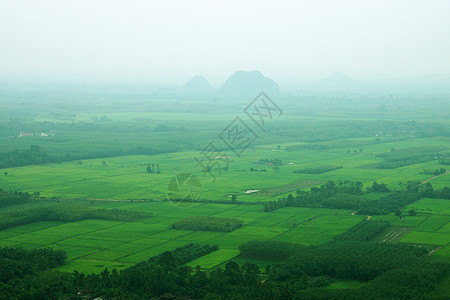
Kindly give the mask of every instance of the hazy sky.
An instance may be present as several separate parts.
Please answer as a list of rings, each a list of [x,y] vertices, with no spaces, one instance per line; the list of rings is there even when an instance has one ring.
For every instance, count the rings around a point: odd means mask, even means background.
[[[430,0],[322,1],[318,0],[302,1],[206,1],[171,0],[149,1],[41,0],[37,1],[0,0],[0,79],[59,79],[94,80],[181,84],[194,75],[202,74],[217,86],[236,70],[259,70],[281,83],[292,83],[298,80],[323,78],[335,71],[341,71],[355,78],[380,78],[413,77],[438,73],[450,74],[450,0]]]

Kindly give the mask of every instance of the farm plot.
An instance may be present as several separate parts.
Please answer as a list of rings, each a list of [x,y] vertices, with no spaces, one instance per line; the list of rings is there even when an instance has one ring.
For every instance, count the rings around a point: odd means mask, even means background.
[[[450,238],[448,234],[437,232],[430,232],[412,231],[403,238],[402,237],[401,242],[408,243],[420,244],[435,245],[445,245],[450,242]]]
[[[216,251],[215,251],[204,256],[196,259],[186,264],[192,267],[200,266],[205,269],[209,269],[214,267],[235,257],[239,255],[240,251],[235,249],[220,249]]]
[[[379,235],[373,239],[373,241],[387,243],[393,243],[398,242],[415,228],[411,227],[390,227]]]
[[[417,210],[419,212],[431,214],[446,214],[442,213],[450,208],[450,201],[445,199],[425,198],[423,198],[409,205],[405,208],[406,211],[413,208]],[[450,215],[449,213],[445,213],[447,214],[445,215]],[[446,184],[449,185],[449,183]]]
[[[443,227],[449,222],[450,218],[450,216],[435,215],[431,215],[423,222],[416,227],[417,231],[433,232],[438,230]]]

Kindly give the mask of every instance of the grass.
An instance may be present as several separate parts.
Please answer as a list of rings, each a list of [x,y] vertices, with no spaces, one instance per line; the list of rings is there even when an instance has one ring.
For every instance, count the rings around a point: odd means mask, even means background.
[[[264,148],[247,149],[240,158],[234,157],[228,172],[221,172],[214,183],[210,177],[204,175],[192,159],[200,154],[194,151],[170,153],[148,156],[142,155],[113,157],[101,159],[82,160],[83,164],[72,162],[4,169],[10,175],[1,177],[1,187],[8,190],[38,191],[45,197],[78,197],[108,199],[161,199],[167,197],[167,186],[171,178],[179,172],[195,173],[202,183],[203,191],[201,198],[216,201],[231,201],[228,195],[236,193],[239,201],[266,201],[277,195],[282,196],[327,180],[360,180],[367,185],[375,180],[387,183],[390,188],[396,188],[399,182],[407,180],[427,180],[430,176],[420,173],[425,169],[434,169],[439,167],[438,162],[434,161],[389,170],[369,169],[361,169],[361,166],[381,161],[374,155],[384,152],[391,147],[398,149],[416,147],[419,143],[426,147],[437,143],[441,147],[450,148],[448,139],[409,139],[395,142],[369,145],[363,154],[347,154],[344,147],[326,151],[308,150],[279,152]],[[280,166],[280,171],[275,173],[272,166],[260,166],[268,172],[250,172],[249,169],[254,166],[253,162],[263,158],[278,159],[294,164]],[[299,168],[312,167],[324,164],[339,165],[344,168],[321,174],[298,174],[292,172]],[[161,174],[145,174],[146,163],[159,163],[162,170]],[[431,181],[438,188],[448,185],[449,175],[437,177]],[[263,192],[247,195],[242,193],[249,189],[258,189]],[[106,167],[101,163],[106,161]]]

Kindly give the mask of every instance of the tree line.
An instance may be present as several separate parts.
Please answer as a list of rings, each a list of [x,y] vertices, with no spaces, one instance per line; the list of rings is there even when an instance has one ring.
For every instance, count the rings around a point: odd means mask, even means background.
[[[304,168],[293,171],[293,173],[308,174],[319,174],[335,170],[343,168],[342,166],[321,166],[317,167],[312,167]]]
[[[226,232],[230,232],[236,229],[241,227],[244,223],[240,220],[231,218],[222,218],[207,216],[192,216],[171,224],[171,229],[192,230],[207,231]]]
[[[348,181],[329,181],[319,187],[313,187],[308,191],[297,190],[295,197],[289,194],[287,198],[282,198],[275,201],[264,202],[264,212],[269,212],[284,207],[323,207],[337,209],[350,209],[355,210],[357,214],[382,215],[397,211],[401,208],[424,197],[450,199],[450,190],[447,186],[440,190],[435,191],[430,182],[423,183],[416,181],[408,181],[404,183],[400,183],[401,191],[390,191],[384,183],[377,183],[375,180],[372,185],[363,191],[363,184],[359,182]],[[372,192],[382,192],[387,194],[379,199],[373,199],[365,198],[363,195]]]
[[[150,217],[153,214],[146,212],[141,212],[117,209],[96,209],[87,207],[71,205],[72,206],[52,206],[31,208],[18,211],[5,212],[0,214],[0,230],[21,225],[42,221],[48,221],[71,222],[87,219],[95,219],[128,222],[135,221],[144,218]]]

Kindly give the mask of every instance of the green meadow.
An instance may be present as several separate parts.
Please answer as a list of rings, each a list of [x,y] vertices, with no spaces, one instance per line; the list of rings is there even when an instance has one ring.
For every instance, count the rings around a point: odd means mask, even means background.
[[[67,223],[53,222],[40,222],[11,228],[0,231],[0,246],[23,247],[27,249],[46,247],[66,250],[69,261],[60,270],[68,271],[99,272],[105,268],[122,269],[164,252],[189,243],[219,245],[219,250],[188,263],[194,267],[198,265],[207,270],[234,258],[241,262],[246,260],[239,257],[238,246],[250,240],[277,240],[309,245],[319,245],[344,232],[367,216],[353,215],[351,210],[299,207],[286,207],[267,213],[263,211],[263,203],[285,197],[299,189],[306,189],[330,180],[346,180],[361,181],[368,187],[374,180],[387,184],[390,189],[399,189],[398,183],[410,180],[424,181],[434,176],[422,173],[426,169],[435,169],[441,167],[436,160],[390,169],[379,169],[366,167],[383,160],[379,155],[397,149],[410,149],[416,147],[438,147],[445,150],[450,150],[450,140],[442,138],[414,138],[375,143],[369,138],[328,141],[335,146],[323,150],[304,150],[285,151],[286,146],[299,145],[303,143],[274,144],[246,149],[240,157],[230,155],[231,159],[228,170],[214,170],[215,180],[195,164],[194,157],[199,157],[199,151],[191,151],[150,155],[122,156],[19,167],[3,170],[9,174],[0,178],[2,189],[32,192],[40,192],[41,199],[31,205],[58,205],[62,202],[71,202],[97,208],[114,208],[137,211],[151,212],[153,216],[134,222],[123,222],[99,220],[85,220]],[[404,208],[402,218],[392,214],[372,218],[390,220],[392,227],[377,238],[378,241],[430,245],[436,248],[434,255],[449,257],[450,201],[443,199],[424,198]],[[166,200],[169,181],[179,173],[194,173],[202,184],[202,193],[197,202],[178,205]],[[215,232],[171,229],[169,225],[192,216],[208,216],[237,219],[243,221],[244,226],[230,232]],[[311,168],[324,165],[339,166],[343,168],[319,174],[300,174],[293,171],[303,168]],[[449,185],[450,174],[444,174],[430,181],[437,190]],[[361,284],[351,282],[335,282],[330,288],[353,288]],[[259,159],[280,159],[285,164],[278,166],[259,164]],[[160,165],[161,173],[146,173],[148,163]],[[364,196],[368,199],[377,199],[383,194],[371,193]],[[417,216],[409,216],[407,212],[412,208],[417,211]],[[236,203],[231,199],[231,195],[236,195]],[[247,194],[248,189],[257,191]],[[362,151],[352,151],[363,147]]]
[[[166,198],[168,184],[172,177],[180,173],[193,173],[201,180],[202,190],[201,199],[216,201],[228,201],[231,194],[237,194],[238,201],[266,201],[284,194],[269,196],[264,193],[244,194],[248,190],[267,190],[288,186],[286,194],[290,192],[295,192],[296,188],[287,185],[297,182],[299,187],[303,188],[329,180],[348,180],[361,181],[367,185],[375,181],[386,183],[390,189],[398,189],[398,183],[410,180],[424,181],[434,176],[422,173],[426,169],[435,169],[441,167],[437,160],[390,169],[371,169],[366,166],[383,160],[375,155],[387,152],[391,149],[409,149],[420,144],[424,147],[430,146],[450,149],[450,140],[438,138],[434,139],[423,138],[369,145],[363,148],[363,153],[346,153],[348,146],[366,140],[362,139],[346,140],[331,150],[274,151],[273,147],[259,147],[245,150],[240,158],[230,153],[229,163],[221,162],[222,167],[229,166],[228,171],[214,169],[211,174],[204,172],[194,159],[200,157],[200,151],[181,152],[153,155],[123,156],[99,159],[94,159],[3,169],[9,176],[2,176],[0,182],[3,189],[33,192],[40,192],[43,197],[71,198],[76,197],[106,199],[151,199],[160,200]],[[341,166],[343,168],[320,174],[305,174],[293,173],[297,169],[323,165]],[[434,187],[439,189],[448,185],[450,175],[446,174],[431,180]],[[286,164],[275,170],[274,166],[255,164],[261,159],[279,159]],[[161,165],[161,173],[146,173],[146,167],[148,163]],[[250,171],[251,167],[260,171]],[[282,150],[286,145],[280,144]]]

